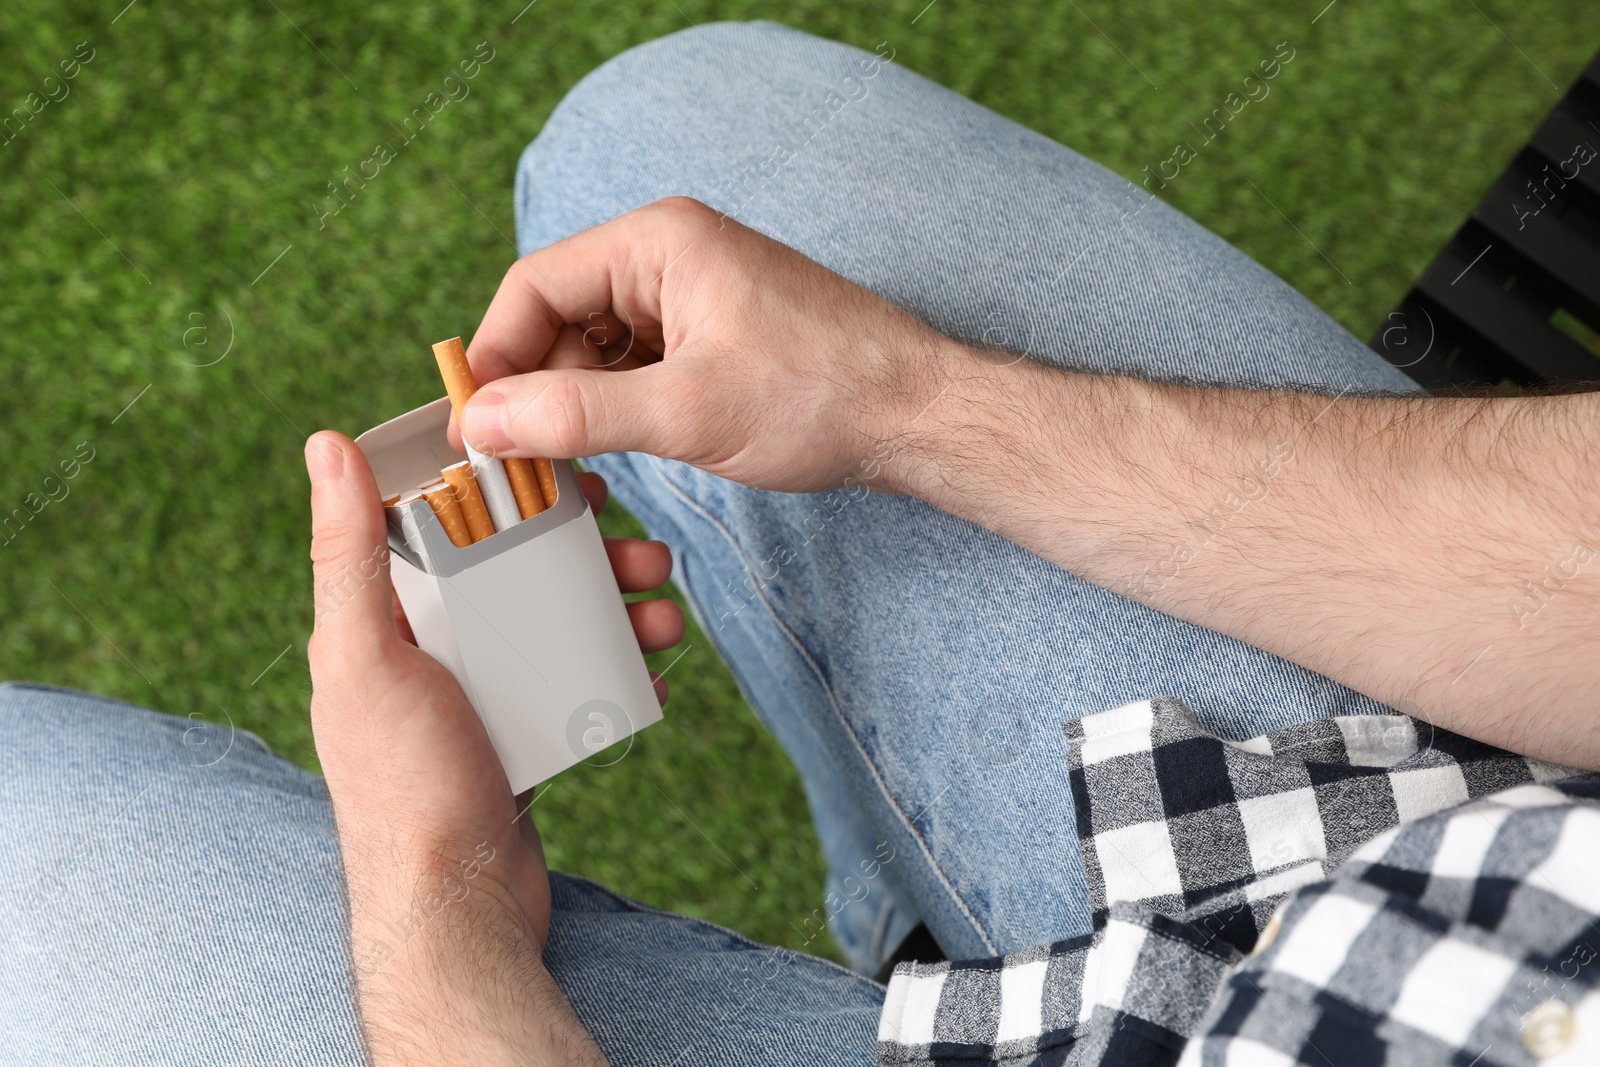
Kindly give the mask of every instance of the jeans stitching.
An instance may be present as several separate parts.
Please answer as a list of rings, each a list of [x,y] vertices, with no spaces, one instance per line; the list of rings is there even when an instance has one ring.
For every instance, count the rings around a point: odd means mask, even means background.
[[[885,987],[867,977],[820,956],[783,947],[764,944],[736,931],[705,919],[673,912],[636,901],[606,886],[579,875],[557,871],[564,880],[579,882],[609,897],[633,913],[660,916],[710,930],[738,941],[748,948],[755,951],[786,952],[793,956],[820,964],[833,971],[867,985],[880,994]],[[552,913],[558,916],[565,909],[558,909]]]

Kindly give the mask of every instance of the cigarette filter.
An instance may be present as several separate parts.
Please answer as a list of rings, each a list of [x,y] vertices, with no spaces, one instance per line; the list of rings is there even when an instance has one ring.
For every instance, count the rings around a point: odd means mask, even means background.
[[[445,468],[441,473],[444,481],[452,488],[473,542],[479,541],[493,535],[496,531],[469,463],[464,461]]]
[[[453,411],[459,427],[461,423],[465,405],[478,388],[460,338],[456,337],[433,345],[432,349],[447,391]]]
[[[464,515],[452,489],[447,483],[441,482],[423,491],[422,495],[432,509],[452,544],[458,547],[467,547],[473,543]]]
[[[532,461],[538,480],[542,496],[547,507],[554,506],[557,500],[558,492],[552,460],[547,458],[539,458]]]
[[[523,519],[530,518],[546,509],[546,505],[532,461],[525,458],[508,458],[501,461],[510,483],[519,511]]]

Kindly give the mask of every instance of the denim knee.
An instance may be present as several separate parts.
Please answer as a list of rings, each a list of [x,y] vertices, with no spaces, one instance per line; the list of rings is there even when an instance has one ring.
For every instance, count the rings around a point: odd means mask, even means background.
[[[680,31],[622,52],[588,74],[569,92],[522,155],[517,168],[515,202],[519,249],[525,253],[669,195],[691,195],[731,214],[733,205],[715,202],[736,195],[736,177],[768,146],[766,134],[753,141],[745,124],[753,115],[794,111],[795,78],[861,62],[868,54],[772,22],[715,22]]]
[[[8,682],[0,684],[0,782],[11,801],[8,822],[18,826],[38,824],[22,810],[37,806],[36,817],[49,822],[76,806],[96,807],[117,796],[128,782],[141,787],[162,779],[184,784],[221,780],[247,788],[263,788],[317,800],[324,794],[321,779],[274,755],[260,737],[234,726],[226,715],[177,717],[101,696],[38,683]]]

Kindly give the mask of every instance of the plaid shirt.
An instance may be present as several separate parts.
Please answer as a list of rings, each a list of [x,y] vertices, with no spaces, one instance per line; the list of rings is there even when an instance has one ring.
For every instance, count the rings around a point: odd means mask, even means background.
[[[1343,717],[1309,723],[1239,743],[1213,737],[1176,701],[1141,702],[1067,724],[1071,784],[1095,917],[1095,933],[999,958],[896,968],[880,1022],[877,1059],[883,1065],[1180,1064],[1184,1067],[1410,1065],[1600,1064],[1600,778],[1520,757],[1397,715]]]

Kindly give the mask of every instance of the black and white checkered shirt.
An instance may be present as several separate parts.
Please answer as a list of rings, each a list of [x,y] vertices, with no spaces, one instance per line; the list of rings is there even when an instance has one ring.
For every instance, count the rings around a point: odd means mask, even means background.
[[[1600,1064],[1600,779],[1498,750],[1399,715],[1345,717],[1316,721],[1239,743],[1207,734],[1182,704],[1156,699],[1068,723],[1070,777],[1095,917],[1094,934],[998,958],[897,968],[889,986],[879,1031],[879,1064],[1101,1064],[1257,1067],[1449,1064],[1459,1066]]]

